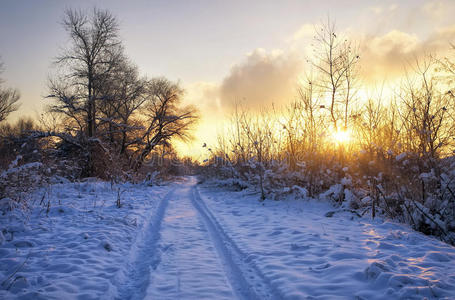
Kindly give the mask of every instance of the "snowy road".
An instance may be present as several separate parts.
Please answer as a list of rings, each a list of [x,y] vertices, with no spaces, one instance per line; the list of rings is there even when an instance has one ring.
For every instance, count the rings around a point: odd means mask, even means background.
[[[174,299],[211,298],[227,299],[232,298],[232,292],[224,274],[222,266],[208,232],[191,202],[192,188],[190,184],[186,183],[180,185],[172,192],[167,209],[162,222],[157,250],[154,254],[154,261],[145,295],[145,299]]]
[[[183,183],[175,186],[162,200],[154,216],[150,219],[142,240],[138,243],[135,256],[129,267],[125,282],[119,288],[119,299],[193,299],[197,298],[208,299],[273,299],[278,298],[256,266],[249,259],[226,234],[201,199],[195,185],[195,179],[191,178]]]

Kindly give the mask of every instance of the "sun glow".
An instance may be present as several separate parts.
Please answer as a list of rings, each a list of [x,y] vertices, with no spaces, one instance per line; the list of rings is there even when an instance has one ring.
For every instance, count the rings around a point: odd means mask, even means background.
[[[340,145],[341,144],[348,144],[352,139],[351,133],[350,130],[342,130],[338,129],[338,130],[333,132],[332,134],[332,138],[335,143]]]

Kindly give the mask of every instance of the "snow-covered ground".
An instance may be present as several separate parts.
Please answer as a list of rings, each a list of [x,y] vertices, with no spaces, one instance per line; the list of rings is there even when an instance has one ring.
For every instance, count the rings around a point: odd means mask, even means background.
[[[246,192],[227,192],[215,187],[199,188],[202,199],[223,228],[225,232],[236,244],[247,260],[254,264],[263,275],[277,298],[290,299],[422,299],[455,299],[455,248],[436,239],[416,232],[404,225],[365,218],[360,218],[349,212],[334,209],[330,204],[314,200],[265,201],[262,205],[258,204],[258,194],[250,195]]]
[[[455,248],[434,239],[415,232],[403,225],[365,218],[360,219],[351,213],[335,209],[327,203],[298,199],[258,202],[258,195],[248,191],[234,192],[211,185],[196,185],[196,179],[191,177],[165,186],[153,187],[127,184],[111,187],[110,183],[92,182],[56,184],[36,194],[36,202],[29,211],[14,210],[0,217],[0,299],[294,299],[405,299],[442,298],[453,299],[455,295]],[[119,195],[123,206],[117,209],[116,202]]]
[[[19,208],[0,217],[0,228],[2,232],[0,250],[0,299],[110,299],[117,294],[117,282],[130,262],[130,254],[136,247],[136,239],[142,236],[143,229],[149,221],[150,216],[157,208],[168,187],[155,187],[137,186],[128,184],[111,187],[110,183],[96,182],[56,184],[34,195],[32,211],[21,212]],[[120,209],[115,206],[119,194],[124,206]],[[51,200],[48,214],[47,204]]]

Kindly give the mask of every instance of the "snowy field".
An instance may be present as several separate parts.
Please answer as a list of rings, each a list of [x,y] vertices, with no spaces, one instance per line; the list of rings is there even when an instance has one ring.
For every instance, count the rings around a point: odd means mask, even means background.
[[[196,179],[191,177],[167,186],[152,187],[128,184],[111,186],[110,183],[94,182],[55,184],[37,193],[34,204],[27,210],[17,209],[0,217],[0,299],[401,299],[455,299],[455,248],[432,238],[413,231],[404,225],[358,217],[351,213],[336,209],[329,204],[307,199],[291,199],[258,203],[258,195],[250,191],[234,192],[212,185],[196,185]],[[123,206],[117,209],[116,202],[119,197]]]

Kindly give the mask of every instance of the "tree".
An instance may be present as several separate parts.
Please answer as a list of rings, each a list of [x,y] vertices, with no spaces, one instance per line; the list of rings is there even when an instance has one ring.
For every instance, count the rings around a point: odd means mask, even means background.
[[[437,159],[448,150],[447,147],[453,144],[453,133],[455,130],[455,126],[451,117],[454,108],[450,93],[442,92],[438,88],[438,82],[432,72],[436,63],[432,58],[417,62],[417,78],[413,80],[408,76],[407,81],[399,95],[402,101],[402,107],[400,113],[402,119],[403,125],[406,130],[406,143],[409,149],[421,155],[426,158]]]
[[[20,94],[19,93],[16,89],[8,88],[4,88],[1,86],[3,82],[4,81],[0,79],[0,122],[4,121],[7,118],[9,114],[15,111],[19,108],[19,106],[18,102],[20,98]],[[2,63],[0,61],[0,72],[2,71],[3,67]]]
[[[179,85],[170,81],[165,78],[156,78],[151,80],[148,84],[147,92],[150,97],[145,104],[142,113],[146,118],[145,125],[140,137],[135,143],[139,146],[135,152],[134,159],[132,162],[133,169],[136,170],[140,167],[149,154],[158,146],[165,146],[170,144],[171,139],[176,138],[187,140],[191,137],[190,130],[197,121],[198,117],[196,109],[190,106],[181,107],[182,96],[184,92]]]
[[[125,59],[121,42],[118,35],[118,21],[107,11],[94,9],[90,15],[83,11],[70,9],[65,12],[63,25],[71,40],[71,47],[63,52],[56,60],[62,74],[49,82],[50,93],[49,97],[57,100],[56,104],[50,108],[54,111],[61,112],[75,121],[81,131],[85,131],[88,137],[96,136],[97,120],[98,122],[97,102],[104,100],[100,92],[101,83],[105,82],[106,77]]]
[[[319,28],[315,30],[315,55],[314,59],[311,63],[319,74],[318,80],[316,83],[322,92],[329,94],[330,102],[329,108],[331,121],[336,132],[338,129],[338,121],[340,118],[337,108],[338,104],[343,104],[343,110],[344,130],[348,125],[348,120],[349,106],[354,94],[353,92],[357,73],[357,63],[359,62],[360,56],[356,53],[357,49],[349,40],[337,36],[335,25],[329,20]]]
[[[440,67],[439,71],[443,71],[448,78],[447,82],[449,86],[450,87],[454,85],[455,81],[455,61],[453,60],[453,56],[452,58],[448,57],[445,57],[441,59],[436,59],[436,61]],[[455,91],[451,90],[448,90],[449,94],[453,97],[455,97],[454,92],[455,94]],[[451,50],[455,52],[455,44],[451,44]]]
[[[82,150],[84,171],[88,177],[101,167],[115,165],[123,171],[130,166],[136,172],[157,146],[170,147],[171,138],[190,138],[189,129],[197,118],[196,109],[181,106],[183,91],[178,85],[164,78],[150,79],[139,74],[138,69],[125,55],[118,33],[118,24],[116,18],[106,11],[95,9],[90,13],[82,11],[66,10],[63,24],[70,37],[71,46],[56,59],[56,64],[59,68],[59,75],[49,80],[50,97],[56,101],[51,105],[49,111],[65,116],[64,126],[58,126],[66,132],[50,132],[36,135],[40,137],[55,136]]]
[[[135,143],[135,138],[129,136],[133,133],[139,131],[142,125],[140,121],[136,117],[139,110],[151,97],[147,90],[150,81],[145,77],[139,77],[138,69],[135,65],[124,59],[109,76],[106,76],[105,82],[100,85],[99,89],[104,96],[103,101],[100,101],[98,108],[100,117],[98,127],[104,129],[102,133],[106,139],[118,149],[119,154],[123,154],[131,143]]]
[[[446,84],[445,89],[447,89],[446,95],[450,98],[452,103],[455,99],[455,58],[453,54],[455,54],[455,44],[451,43],[452,56],[444,57],[441,59],[436,58],[437,66],[436,70],[439,76],[442,77],[442,82]],[[453,113],[449,116],[452,118],[452,121],[455,121],[455,116]]]

